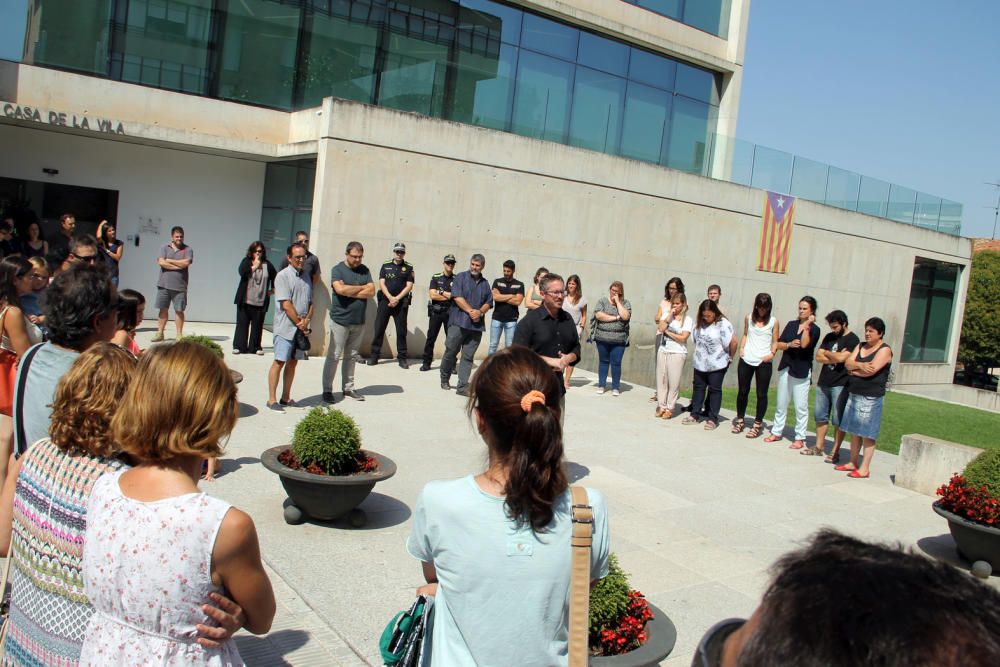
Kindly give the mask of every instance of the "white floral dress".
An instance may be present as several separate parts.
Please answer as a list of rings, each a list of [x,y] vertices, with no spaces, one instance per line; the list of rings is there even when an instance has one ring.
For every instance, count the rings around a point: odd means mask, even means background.
[[[231,639],[218,649],[207,649],[197,644],[196,624],[215,625],[201,610],[210,592],[224,592],[211,582],[211,556],[220,524],[231,505],[202,493],[193,493],[153,502],[142,502],[123,496],[119,485],[120,473],[103,475],[94,486],[90,499],[83,563],[83,577],[87,595],[95,610],[87,628],[80,664],[97,666],[180,665],[232,666],[244,664]]]

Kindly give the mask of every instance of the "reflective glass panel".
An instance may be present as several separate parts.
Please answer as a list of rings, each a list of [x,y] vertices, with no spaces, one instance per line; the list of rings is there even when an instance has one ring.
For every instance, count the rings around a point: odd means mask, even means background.
[[[626,81],[620,77],[582,67],[577,67],[573,98],[569,144],[602,152],[617,154],[625,93]]]
[[[368,103],[372,102],[374,79],[374,65],[378,33],[378,28],[359,18],[352,19],[315,13],[307,24],[302,47],[300,81],[302,89],[301,107],[318,106],[324,97],[331,96]]]
[[[31,4],[28,25],[25,61],[36,65],[51,66],[107,76],[109,51],[109,30],[111,23],[111,0],[94,0],[85,3],[78,0],[35,0]]]
[[[949,340],[959,274],[959,266],[920,258],[915,264],[903,340],[902,362],[945,362],[948,357]]]
[[[821,202],[825,199],[826,193],[829,167],[825,164],[795,156],[793,163],[791,190],[790,194],[814,201]]]
[[[620,154],[624,156],[655,163],[659,161],[664,140],[664,130],[670,114],[672,95],[668,92],[634,82],[628,82]]]
[[[704,173],[709,135],[710,105],[675,95],[673,102],[673,109],[667,153],[662,163],[673,168],[693,173]]]
[[[859,191],[859,197],[857,211],[859,212],[878,217],[885,217],[888,206],[889,192],[889,184],[880,180],[862,176]]]
[[[681,20],[682,10],[682,0],[629,0],[631,3],[667,17],[677,20]]]
[[[954,235],[961,235],[962,204],[948,200],[942,200],[939,228],[940,231]]]
[[[753,187],[775,192],[788,193],[790,189],[793,158],[792,154],[757,145],[755,150],[753,171],[751,185]]]
[[[291,108],[301,10],[297,6],[265,0],[242,0],[230,4],[222,40],[222,55],[219,79],[219,97],[285,109]]]
[[[713,104],[719,103],[715,77],[711,72],[682,63],[677,63],[675,91],[679,94]]]
[[[624,44],[586,32],[581,31],[580,36],[578,63],[596,69],[625,77],[628,71],[629,47]]]
[[[512,129],[516,134],[565,143],[567,132],[574,65],[563,61],[522,50],[519,56]]]
[[[687,0],[684,4],[683,23],[713,34],[725,37],[728,32],[728,18],[730,11],[730,0]]]
[[[415,34],[410,36],[390,32],[385,42],[386,53],[379,88],[377,103],[383,106],[438,117],[443,116],[445,78],[447,73],[448,43],[437,43],[424,38],[431,36]],[[433,29],[432,22],[424,22],[424,28]]]
[[[121,51],[111,54],[115,67],[121,67],[121,80],[151,86],[201,94],[208,94],[210,51],[212,28],[212,0],[128,0],[127,13],[127,25],[122,39]]]
[[[509,130],[517,57],[517,48],[506,45],[499,45],[499,52],[492,55],[457,50],[454,74],[455,83],[448,116],[452,120],[500,130]]]
[[[914,212],[916,196],[916,191],[893,184],[890,188],[887,213],[889,219],[908,224],[913,224],[914,220]]]
[[[835,167],[830,167],[826,195],[823,201],[828,205],[852,211],[857,209],[860,184],[861,178],[859,174]]]
[[[677,64],[673,61],[668,59],[637,48],[631,48],[629,71],[629,78],[636,81],[658,87],[665,90],[673,91]]]
[[[927,194],[918,192],[916,196],[916,205],[915,210],[914,223],[918,226],[930,229],[937,229],[941,210],[942,199]]]
[[[514,8],[485,0],[460,0],[461,8],[459,14],[458,27],[461,29],[499,33],[500,38],[504,43],[516,45],[520,42],[523,12]]]
[[[575,28],[531,14],[525,13],[523,20],[521,46],[527,48],[568,60],[575,60],[577,55],[578,39],[580,31]]]

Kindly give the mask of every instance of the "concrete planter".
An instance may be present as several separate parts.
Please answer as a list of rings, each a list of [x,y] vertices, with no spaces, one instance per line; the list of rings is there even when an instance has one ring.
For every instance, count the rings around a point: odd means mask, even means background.
[[[364,512],[354,509],[364,501],[377,483],[393,476],[396,472],[396,464],[389,458],[369,450],[365,452],[379,461],[379,470],[375,472],[341,476],[319,475],[289,468],[281,463],[277,457],[291,445],[281,445],[267,450],[262,454],[261,461],[265,468],[277,474],[292,504],[285,508],[285,521],[291,524],[300,523],[307,517],[323,521],[329,521],[340,518],[351,513],[351,523],[358,528],[366,522]]]
[[[971,562],[984,561],[991,565],[993,569],[1000,569],[1000,529],[990,527],[975,523],[953,513],[943,509],[935,502],[932,506],[935,512],[947,520],[951,534],[961,555]]]
[[[650,603],[649,606],[654,615],[652,619],[648,621],[645,627],[648,637],[647,642],[634,651],[614,656],[590,657],[590,667],[644,667],[657,665],[670,654],[676,643],[677,635],[675,626],[664,612]]]

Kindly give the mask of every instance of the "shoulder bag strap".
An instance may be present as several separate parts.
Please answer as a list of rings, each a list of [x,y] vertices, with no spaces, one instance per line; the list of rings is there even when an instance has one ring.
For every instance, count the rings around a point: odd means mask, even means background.
[[[15,382],[14,404],[12,412],[16,417],[16,429],[14,435],[14,457],[19,458],[27,449],[28,445],[24,427],[24,417],[23,412],[25,388],[29,368],[34,356],[45,343],[40,343],[35,345],[26,352],[19,361],[18,373],[17,378],[21,381]]]
[[[575,485],[571,487],[572,498],[571,579],[569,617],[569,667],[585,667],[588,663],[589,597],[590,589],[590,561],[593,527],[593,512],[584,487]]]

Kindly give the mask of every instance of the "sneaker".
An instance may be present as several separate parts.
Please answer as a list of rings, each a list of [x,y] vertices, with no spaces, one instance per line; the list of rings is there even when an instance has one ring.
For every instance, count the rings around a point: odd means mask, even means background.
[[[298,404],[292,399],[279,399],[279,404],[286,407],[297,407]]]
[[[367,359],[366,364],[369,366],[374,366],[378,364],[378,358],[376,357],[371,357]]]
[[[237,355],[241,354],[241,351],[237,349],[233,348],[232,353],[233,355]]]
[[[467,387],[464,387],[455,391],[458,396],[467,397],[469,396],[469,391]]]
[[[405,358],[402,358],[398,359],[398,364],[401,368],[406,369],[408,369],[408,360]]]
[[[285,412],[284,407],[279,403],[267,403],[266,406],[268,409],[274,412],[283,413]]]
[[[596,390],[597,395],[602,395],[605,393],[606,389],[603,387],[598,387],[597,392]]]
[[[613,395],[612,396],[616,397],[620,396],[620,390],[616,389],[613,389],[611,393]]]
[[[322,399],[324,403],[333,404],[336,402],[335,394],[331,391],[324,391],[322,394]]]
[[[432,366],[428,363],[424,363],[420,366],[419,370],[422,371],[430,371]]]
[[[449,382],[441,382],[441,389],[446,390],[451,390],[452,388]]]
[[[162,332],[158,332],[151,337],[151,342],[160,342],[164,341],[164,336]]]
[[[353,389],[348,391],[344,391],[343,394],[345,398],[351,398],[357,401],[365,401],[365,397]]]
[[[258,356],[262,356],[264,355],[264,351],[260,349],[255,352],[255,354]]]

